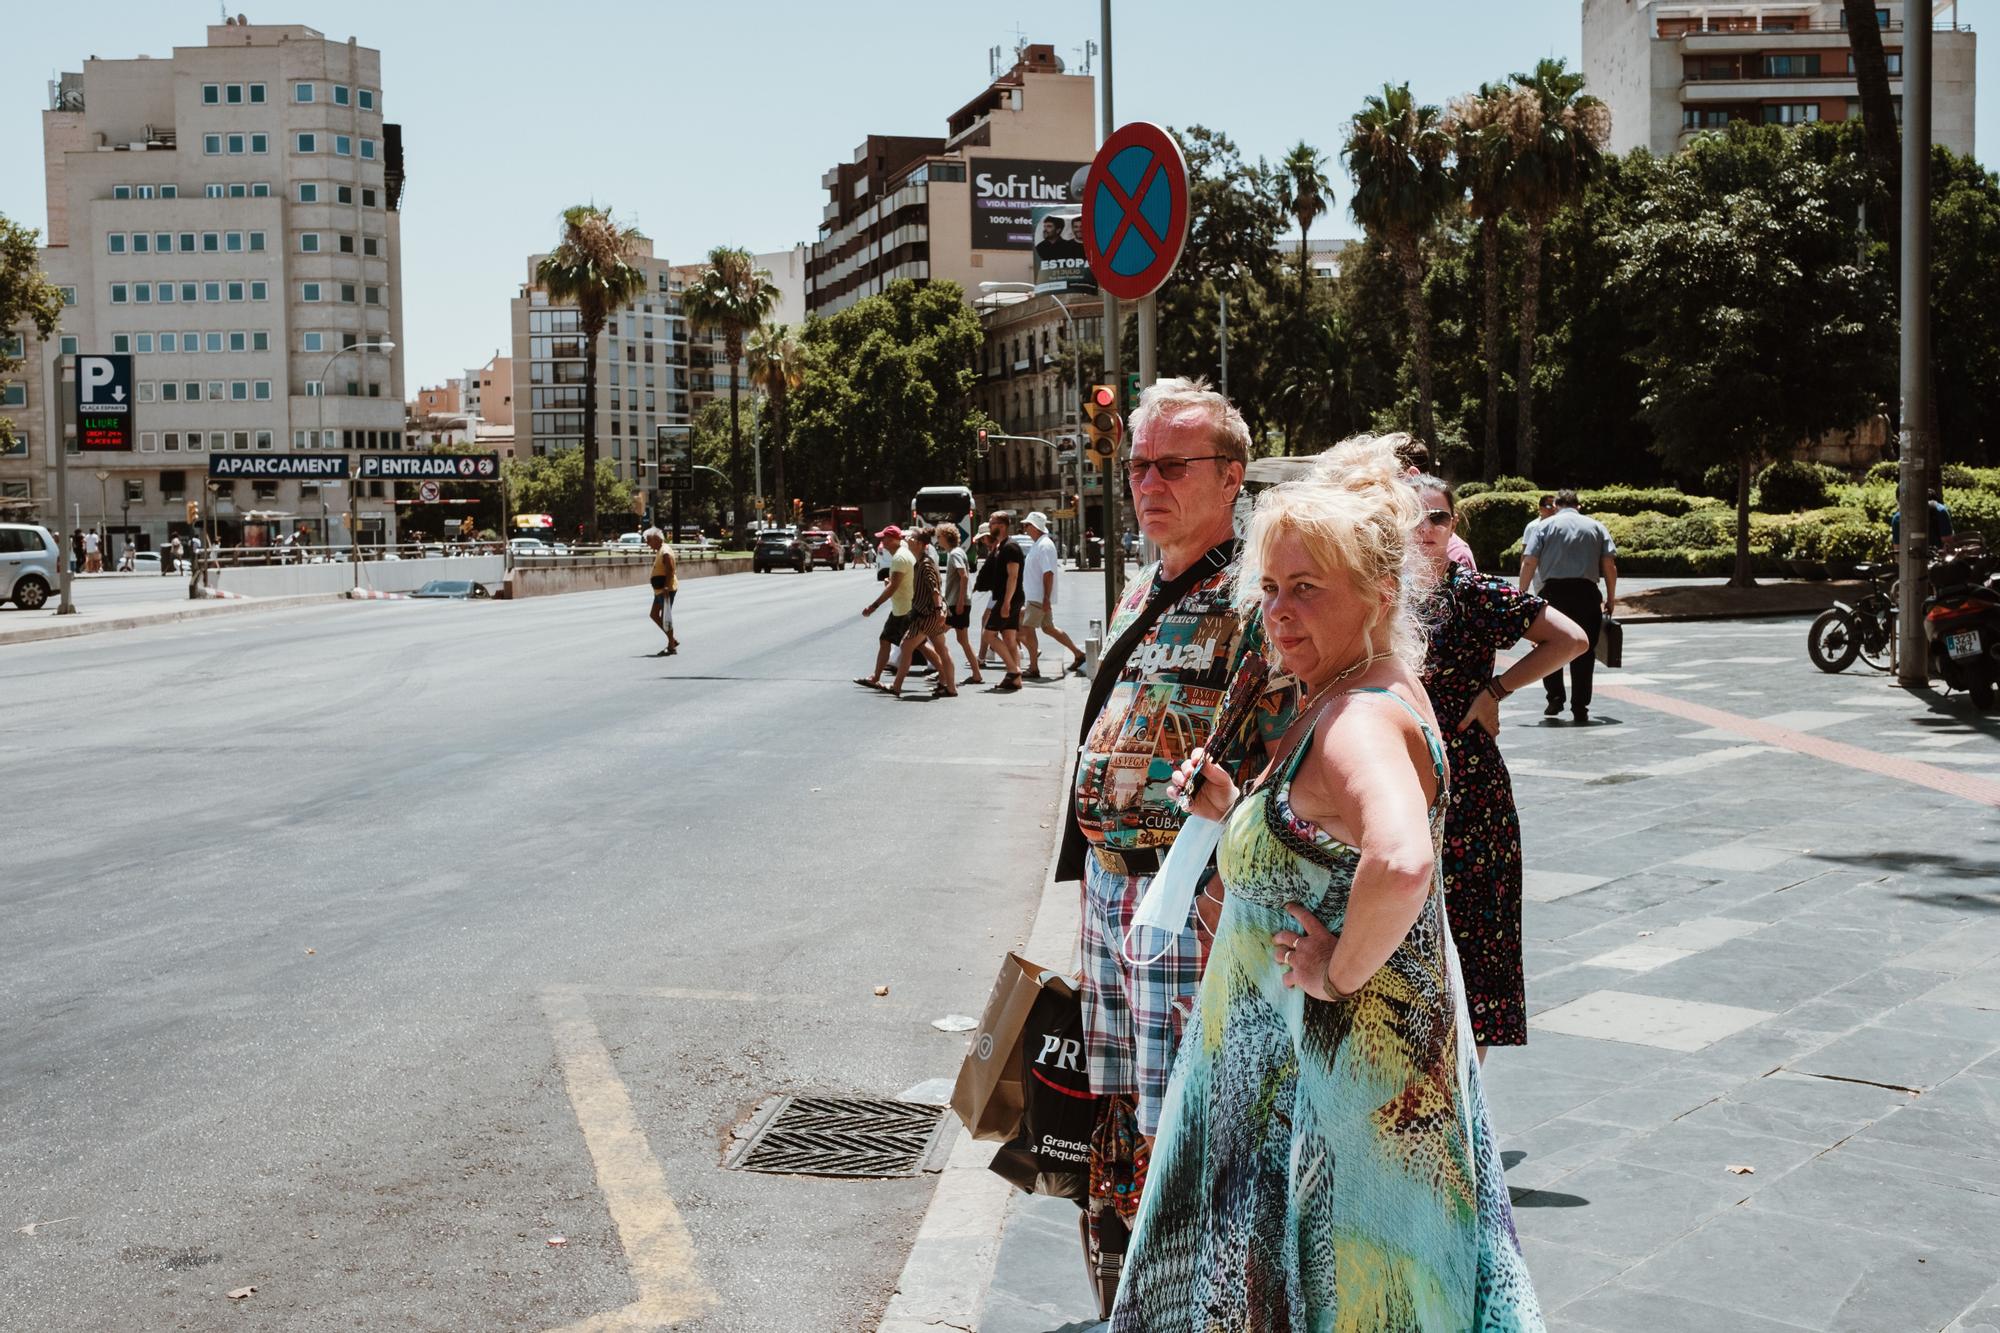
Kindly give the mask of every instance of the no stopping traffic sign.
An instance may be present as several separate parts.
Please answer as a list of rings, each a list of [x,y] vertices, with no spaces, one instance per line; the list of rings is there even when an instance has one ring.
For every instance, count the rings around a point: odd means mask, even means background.
[[[1121,300],[1138,300],[1155,292],[1171,273],[1182,253],[1189,225],[1190,205],[1185,161],[1175,139],[1159,125],[1133,121],[1109,135],[1089,168],[1082,197],[1082,230],[1086,259],[1102,290]]]

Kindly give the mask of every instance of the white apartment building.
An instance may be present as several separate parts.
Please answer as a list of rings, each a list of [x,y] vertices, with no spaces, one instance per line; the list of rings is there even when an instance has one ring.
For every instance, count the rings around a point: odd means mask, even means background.
[[[1621,153],[1643,146],[1657,155],[1671,154],[1693,134],[1739,120],[1781,124],[1852,119],[1861,114],[1844,7],[1838,0],[1796,0],[1792,3],[1710,3],[1705,0],[1582,0],[1583,69],[1590,92],[1606,101],[1612,113],[1611,150]],[[1900,114],[1903,34],[1906,20],[1933,23],[1933,141],[1966,156],[1974,151],[1976,34],[1960,25],[1954,0],[1929,0],[1907,5],[1899,1],[1874,8],[1890,72],[1890,91]]]
[[[399,202],[403,185],[400,126],[385,122],[379,52],[296,25],[229,22],[207,27],[205,46],[175,48],[169,59],[89,60],[54,83],[43,123],[48,218],[43,267],[66,295],[62,329],[37,378],[27,478],[0,472],[0,485],[25,480],[51,526],[91,525],[102,506],[112,528],[153,549],[187,528],[186,503],[201,500],[223,544],[241,542],[259,524],[276,536],[300,527],[323,541],[346,542],[347,484],[235,480],[207,490],[208,459],[218,452],[404,448],[403,356],[373,345],[402,342]],[[70,516],[53,514],[54,441],[63,436],[63,358],[76,353],[130,353],[135,360],[134,451],[83,455],[68,441]],[[365,483],[357,504],[364,541],[394,537],[393,493],[384,483]]]

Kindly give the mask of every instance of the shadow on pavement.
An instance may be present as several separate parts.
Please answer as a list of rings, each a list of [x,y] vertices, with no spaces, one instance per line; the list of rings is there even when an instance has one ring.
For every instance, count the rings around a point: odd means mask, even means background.
[[[1991,879],[2000,877],[2000,860],[1971,858],[1950,853],[1896,850],[1862,853],[1839,853],[1811,852],[1812,859],[1901,872],[1929,871],[1953,878]]]

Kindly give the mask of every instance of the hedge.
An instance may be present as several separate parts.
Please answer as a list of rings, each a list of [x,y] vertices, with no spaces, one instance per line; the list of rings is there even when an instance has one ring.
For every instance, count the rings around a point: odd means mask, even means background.
[[[1492,569],[1498,566],[1504,552],[1511,546],[1518,546],[1526,525],[1538,516],[1537,493],[1496,489],[1460,501],[1458,508],[1458,534],[1471,546],[1482,569]]]
[[[1710,497],[1692,496],[1671,488],[1637,488],[1620,485],[1579,492],[1579,505],[1583,512],[1600,517],[1607,513],[1633,515],[1649,511],[1671,515],[1685,514],[1696,508],[1714,508],[1720,503]]]

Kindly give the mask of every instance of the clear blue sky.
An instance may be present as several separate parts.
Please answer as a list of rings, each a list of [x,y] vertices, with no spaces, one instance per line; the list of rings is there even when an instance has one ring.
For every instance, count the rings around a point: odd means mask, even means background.
[[[1097,30],[1098,5],[1087,0],[1017,0],[1009,6],[890,0],[839,6],[793,0],[747,3],[442,3],[431,0],[310,0],[285,6],[231,0],[257,22],[304,22],[341,41],[352,35],[383,52],[385,114],[404,126],[409,180],[403,222],[407,370],[411,389],[456,374],[507,344],[507,303],[523,276],[525,256],[551,244],[562,207],[593,198],[632,218],[678,263],[725,242],[768,251],[813,237],[825,198],[817,180],[869,133],[942,134],[943,118],[986,85],[988,47],[1050,41],[1068,61]],[[1552,54],[1581,61],[1577,0],[1431,0],[1428,4],[1157,0],[1116,4],[1118,117],[1226,130],[1249,156],[1277,157],[1301,138],[1330,151],[1362,96],[1386,80],[1410,80],[1421,97],[1436,101]],[[39,125],[47,78],[89,57],[167,56],[174,45],[199,45],[221,9],[202,0],[100,0],[82,5],[11,5],[0,53],[0,212],[39,228],[45,224]],[[1987,157],[2000,132],[1991,91],[1982,96],[1976,136]],[[1353,235],[1341,179],[1329,234]],[[1976,26],[2000,4],[1964,0],[1960,19]],[[1980,83],[1995,67],[1981,49]]]

